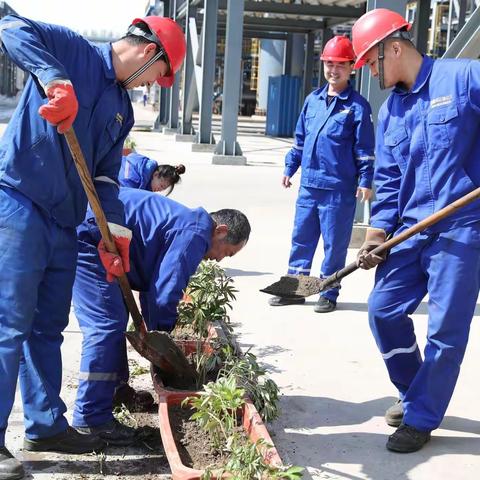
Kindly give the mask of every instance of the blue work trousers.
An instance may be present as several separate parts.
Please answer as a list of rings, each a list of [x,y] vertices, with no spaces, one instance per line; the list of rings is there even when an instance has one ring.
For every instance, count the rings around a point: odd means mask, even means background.
[[[98,426],[113,419],[112,404],[115,389],[119,383],[128,381],[128,369],[125,334],[128,316],[119,285],[116,281],[111,283],[107,282],[105,271],[100,262],[96,246],[80,241],[76,275],[73,291],[73,302],[76,316],[83,335],[82,351],[79,376],[79,383],[73,415],[73,426],[77,427]]]
[[[345,192],[333,190],[326,190],[300,186],[299,193],[297,201],[288,271],[289,274],[297,274],[310,275],[313,258],[321,235],[323,239],[324,251],[324,257],[321,268],[320,278],[327,277],[345,266],[345,262],[353,225],[356,204],[355,195],[352,191]],[[320,294],[335,303],[339,293],[339,288],[333,288]]]
[[[68,423],[64,416],[66,408],[60,397],[62,378],[61,346],[63,339],[62,332],[68,323],[77,252],[76,233],[74,229],[61,227],[43,213],[27,198],[18,192],[7,187],[0,187],[0,446],[4,445],[6,428],[14,400],[17,378],[21,388],[26,434],[27,438],[34,439],[52,436],[66,430]]]
[[[391,381],[398,389],[404,405],[404,422],[422,431],[431,431],[440,425],[454,390],[468,340],[470,325],[474,312],[479,291],[480,261],[480,224],[473,225],[431,235],[419,234],[393,248],[386,261],[377,267],[375,286],[369,298],[369,319],[371,328],[388,370]],[[409,315],[413,314],[428,292],[428,330],[423,362],[416,340],[413,323]]]

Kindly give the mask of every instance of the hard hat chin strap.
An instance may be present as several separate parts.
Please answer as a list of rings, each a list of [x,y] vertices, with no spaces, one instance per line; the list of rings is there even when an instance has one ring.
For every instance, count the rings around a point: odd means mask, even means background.
[[[159,51],[149,60],[141,67],[127,78],[127,79],[122,82],[122,86],[125,88],[134,80],[144,73],[151,65],[162,58],[163,57],[165,57],[165,52],[162,47]]]
[[[385,90],[384,73],[384,61],[385,57],[384,52],[384,43],[382,40],[378,45],[378,58],[379,80],[379,85],[381,90]]]

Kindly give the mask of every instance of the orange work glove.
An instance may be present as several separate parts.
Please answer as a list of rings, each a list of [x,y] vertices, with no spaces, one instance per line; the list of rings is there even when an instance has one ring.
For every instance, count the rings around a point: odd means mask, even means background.
[[[38,111],[41,116],[50,123],[57,126],[58,133],[62,134],[72,127],[78,111],[78,101],[71,82],[67,80],[55,80],[45,86],[45,92],[48,99],[48,103],[40,107]]]
[[[116,246],[119,253],[118,255],[108,252],[103,239],[99,241],[98,248],[100,259],[106,271],[106,277],[108,282],[112,282],[116,278],[130,271],[129,254],[129,247],[131,239],[131,232],[128,228],[112,223],[108,223],[111,232]]]
[[[386,257],[386,252],[381,255],[374,255],[369,252],[384,243],[386,239],[386,232],[382,229],[372,228],[368,228],[366,233],[365,240],[360,249],[357,255],[357,265],[361,268],[367,270],[376,267],[380,263],[384,261]]]

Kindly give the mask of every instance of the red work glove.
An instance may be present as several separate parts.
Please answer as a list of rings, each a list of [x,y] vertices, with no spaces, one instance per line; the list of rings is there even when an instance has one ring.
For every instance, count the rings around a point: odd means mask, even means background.
[[[386,252],[380,255],[374,255],[369,252],[384,243],[387,235],[383,229],[372,228],[368,228],[366,233],[365,240],[360,249],[357,255],[357,265],[361,268],[367,270],[376,267],[380,263],[384,261],[386,257]]]
[[[39,115],[52,124],[57,126],[58,133],[62,134],[70,129],[76,117],[78,110],[78,101],[71,82],[67,80],[55,80],[45,86],[45,92],[49,101],[46,105],[42,105],[39,109]]]
[[[114,254],[107,251],[106,246],[102,239],[99,243],[97,248],[99,253],[100,259],[106,271],[106,277],[108,282],[112,282],[116,278],[130,271],[129,254],[129,247],[131,239],[131,232],[128,228],[112,223],[108,223],[109,227],[119,254],[119,255]]]

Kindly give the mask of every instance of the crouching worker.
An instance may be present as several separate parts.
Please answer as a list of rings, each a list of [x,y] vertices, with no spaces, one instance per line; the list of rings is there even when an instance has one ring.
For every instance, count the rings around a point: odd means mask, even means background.
[[[137,153],[132,153],[122,157],[122,162],[119,174],[119,181],[121,186],[146,190],[154,192],[164,192],[167,197],[173,191],[174,187],[181,179],[180,175],[186,172],[185,165],[180,164],[176,166],[165,164],[160,165],[153,159]]]
[[[172,331],[177,319],[177,306],[190,277],[196,270],[202,259],[222,260],[226,256],[233,256],[246,245],[250,232],[250,225],[245,215],[236,210],[225,209],[209,214],[202,208],[190,209],[166,197],[142,190],[121,187],[119,197],[124,206],[127,226],[132,232],[130,248],[130,270],[127,275],[132,289],[140,292],[141,309],[149,330]],[[83,343],[78,392],[73,415],[73,426],[82,433],[95,433],[112,445],[127,445],[135,439],[135,430],[117,422],[112,415],[112,404],[116,387],[128,380],[128,369],[125,336],[128,316],[119,285],[105,270],[97,250],[101,235],[90,210],[83,224],[78,228],[79,250],[76,278],[73,291],[73,301],[76,315],[83,334]]]

